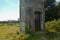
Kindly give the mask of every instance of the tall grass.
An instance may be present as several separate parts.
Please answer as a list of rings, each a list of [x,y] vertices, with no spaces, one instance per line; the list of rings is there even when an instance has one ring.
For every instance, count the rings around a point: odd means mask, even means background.
[[[19,27],[16,26],[18,25],[14,26],[16,25],[10,26],[9,27],[6,23],[5,25],[0,25],[0,40],[11,40],[18,39],[16,38],[20,35],[18,34],[19,32]]]

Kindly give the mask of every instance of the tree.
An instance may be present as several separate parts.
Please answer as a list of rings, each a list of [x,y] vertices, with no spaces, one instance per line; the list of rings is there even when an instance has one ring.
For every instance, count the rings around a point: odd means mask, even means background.
[[[56,5],[56,1],[54,0],[46,0],[45,3],[44,7],[45,5],[45,16],[46,14],[45,18],[46,20],[44,21],[50,21],[56,18],[56,8],[57,10]]]

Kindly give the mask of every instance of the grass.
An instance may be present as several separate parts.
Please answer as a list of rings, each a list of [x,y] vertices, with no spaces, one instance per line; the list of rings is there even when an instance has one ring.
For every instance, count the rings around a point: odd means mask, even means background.
[[[19,27],[14,26],[16,25],[11,26],[3,25],[4,26],[0,26],[0,40],[13,40],[18,38],[19,34]]]
[[[0,24],[0,40],[60,40],[59,36],[60,38],[60,33],[57,33],[57,36],[52,36],[51,37],[52,33],[47,33],[49,34],[45,33],[44,34],[39,31],[40,32],[36,32],[31,34],[23,34],[25,33],[20,34],[19,28],[19,24],[14,25],[16,24],[12,25],[8,25],[6,24],[1,26]]]
[[[60,33],[58,32],[54,33],[56,32],[52,32],[48,33],[49,32],[44,33],[38,32],[36,32],[31,35],[30,36],[29,40],[60,40]]]

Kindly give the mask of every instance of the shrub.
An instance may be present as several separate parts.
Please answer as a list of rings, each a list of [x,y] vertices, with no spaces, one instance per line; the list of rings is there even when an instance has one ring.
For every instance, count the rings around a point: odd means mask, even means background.
[[[45,22],[45,27],[46,31],[51,32],[60,32],[60,19],[56,20],[54,20],[49,22],[49,20],[46,24]]]

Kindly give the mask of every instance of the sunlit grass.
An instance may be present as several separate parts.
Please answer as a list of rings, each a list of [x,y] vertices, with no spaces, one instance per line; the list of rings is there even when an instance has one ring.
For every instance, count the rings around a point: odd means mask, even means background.
[[[13,26],[15,25],[11,26],[3,25],[4,26],[0,26],[0,40],[10,40],[17,39],[17,38],[19,35],[19,27]]]

